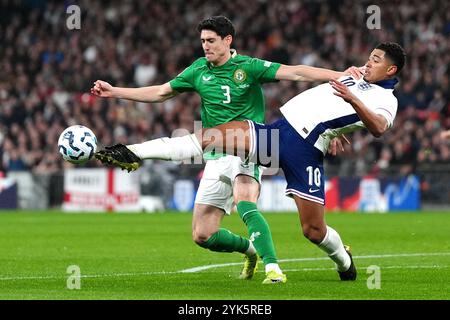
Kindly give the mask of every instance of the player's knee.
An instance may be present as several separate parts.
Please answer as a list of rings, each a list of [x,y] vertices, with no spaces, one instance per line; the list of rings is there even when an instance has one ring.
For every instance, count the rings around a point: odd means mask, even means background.
[[[235,179],[235,183],[233,189],[233,199],[236,204],[242,201],[252,202],[256,203],[258,199],[259,193],[259,189],[260,187],[258,182],[253,178],[249,176],[243,175],[238,175]]]
[[[303,224],[302,226],[302,230],[303,234],[307,239],[316,244],[318,244],[323,240],[324,236],[324,231],[326,234],[326,229],[325,231],[319,226],[314,225],[310,224]]]
[[[236,204],[242,201],[252,202],[256,203],[258,198],[258,196],[253,194],[249,192],[247,193],[241,193],[237,195],[234,196],[234,203],[236,203]]]
[[[233,194],[234,199],[234,203],[238,203],[242,201],[252,202],[256,203],[258,199],[259,191],[259,189],[255,189],[254,187],[249,185],[248,188],[242,187],[239,188],[234,190],[234,196]]]
[[[212,235],[204,232],[198,232],[194,231],[192,235],[193,241],[198,245],[201,247],[205,247],[206,242],[208,241],[211,236]]]

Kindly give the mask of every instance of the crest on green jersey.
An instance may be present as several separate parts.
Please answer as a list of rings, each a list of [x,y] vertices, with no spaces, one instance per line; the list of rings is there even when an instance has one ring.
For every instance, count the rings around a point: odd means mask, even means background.
[[[245,81],[247,77],[247,76],[244,70],[240,69],[237,69],[234,73],[233,78],[236,83],[241,83]]]

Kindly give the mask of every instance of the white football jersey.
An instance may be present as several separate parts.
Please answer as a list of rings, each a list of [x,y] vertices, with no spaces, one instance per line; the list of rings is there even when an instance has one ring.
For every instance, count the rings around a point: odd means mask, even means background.
[[[331,139],[341,134],[353,131],[365,127],[352,106],[340,97],[334,95],[335,91],[329,83],[325,83],[304,91],[290,100],[279,109],[286,119],[297,132],[305,139],[325,154],[328,148]],[[393,79],[382,81],[376,84],[372,83],[368,83],[362,79],[357,80],[350,76],[344,76],[338,79],[347,86],[353,94],[361,100],[365,106],[374,112],[382,116],[387,120],[389,127],[392,127],[394,119],[396,115],[398,103],[397,99],[393,94],[393,88],[397,80]]]

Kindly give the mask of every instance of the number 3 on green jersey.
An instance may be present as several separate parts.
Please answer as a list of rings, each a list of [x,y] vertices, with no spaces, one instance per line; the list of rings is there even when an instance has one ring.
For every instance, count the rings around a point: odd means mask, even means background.
[[[222,87],[221,85],[221,89],[223,89],[225,91],[224,94],[226,96],[226,100],[222,102],[227,104],[231,102],[230,89],[231,88],[227,85],[223,85]]]
[[[233,55],[224,65],[216,67],[212,65],[203,57],[198,59],[182,72],[177,77],[170,81],[171,88],[178,92],[197,92],[201,98],[201,114],[203,127],[211,127],[234,120],[243,120],[248,119],[256,122],[263,123],[265,114],[265,104],[264,97],[261,86],[264,83],[276,81],[275,76],[280,64],[246,56],[238,55]]]

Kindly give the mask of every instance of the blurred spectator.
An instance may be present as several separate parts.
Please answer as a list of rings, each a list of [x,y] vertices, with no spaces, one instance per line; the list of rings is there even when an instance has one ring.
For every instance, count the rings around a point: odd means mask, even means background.
[[[449,147],[437,138],[441,130],[450,128],[449,80],[450,50],[450,2],[442,0],[387,1],[380,4],[382,30],[368,30],[366,26],[366,9],[371,1],[331,0],[238,1],[208,2],[197,0],[103,2],[77,1],[82,13],[80,30],[68,30],[65,25],[67,2],[39,0],[39,5],[20,0],[1,2],[0,7],[0,155],[0,170],[30,170],[38,172],[52,172],[71,165],[63,162],[57,153],[57,138],[66,126],[83,123],[96,133],[101,146],[118,142],[131,143],[171,134],[178,127],[193,131],[193,121],[200,119],[198,95],[185,94],[161,104],[146,104],[110,99],[97,99],[87,93],[95,79],[110,81],[113,85],[133,87],[167,82],[203,54],[196,25],[204,17],[220,14],[228,16],[235,24],[237,31],[233,46],[240,53],[288,64],[306,64],[342,70],[351,65],[362,65],[370,49],[380,41],[396,41],[404,46],[409,56],[395,93],[399,99],[399,109],[394,128],[381,140],[359,133],[351,137],[353,150],[331,162],[342,165],[342,170],[352,174],[387,169],[392,165],[408,165],[408,171],[423,163],[449,162]],[[272,121],[280,116],[278,108],[298,92],[309,88],[312,84],[280,82],[266,85],[267,121]],[[88,166],[100,165],[93,161]]]

